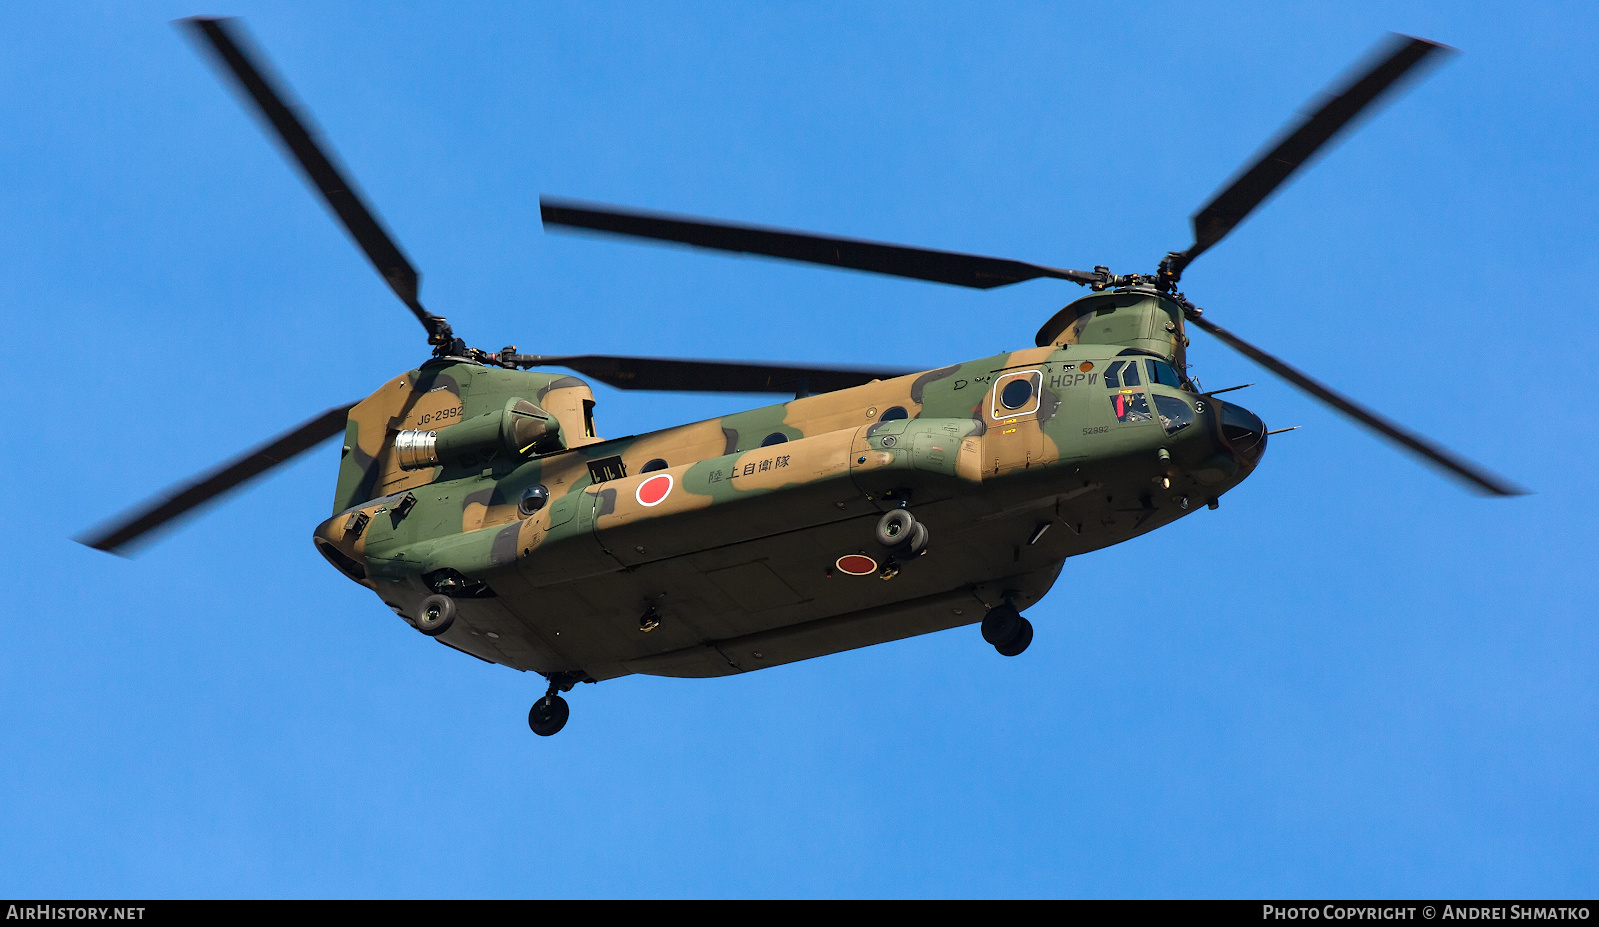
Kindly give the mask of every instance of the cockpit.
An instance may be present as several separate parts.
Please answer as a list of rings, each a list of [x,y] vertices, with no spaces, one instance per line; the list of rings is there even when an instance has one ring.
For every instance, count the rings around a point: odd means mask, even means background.
[[[1112,360],[1108,365],[1103,377],[1106,388],[1112,390],[1111,405],[1119,423],[1149,422],[1158,419],[1167,434],[1175,434],[1196,421],[1195,410],[1186,399],[1160,393],[1148,393],[1142,388],[1145,384],[1165,386],[1192,392],[1192,388],[1166,360],[1150,357]],[[1149,407],[1152,398],[1154,409]]]

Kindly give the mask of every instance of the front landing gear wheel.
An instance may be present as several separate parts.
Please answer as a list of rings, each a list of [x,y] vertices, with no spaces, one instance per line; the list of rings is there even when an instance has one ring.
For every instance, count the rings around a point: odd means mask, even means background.
[[[1012,657],[1017,656],[1026,650],[1033,638],[1033,628],[1031,623],[1023,616],[1020,620],[1020,626],[1014,638],[1002,644],[995,645],[997,651],[1001,656]]]
[[[1020,633],[1021,624],[1025,621],[1013,605],[1006,603],[989,610],[981,623],[981,633],[985,641],[997,646],[1010,640]]]
[[[569,705],[560,695],[548,694],[535,702],[529,712],[528,721],[530,729],[539,736],[550,736],[556,734],[563,728],[569,717]]]
[[[415,627],[427,636],[437,637],[447,631],[453,623],[456,613],[456,607],[452,598],[438,594],[427,597],[422,602],[415,620]]]

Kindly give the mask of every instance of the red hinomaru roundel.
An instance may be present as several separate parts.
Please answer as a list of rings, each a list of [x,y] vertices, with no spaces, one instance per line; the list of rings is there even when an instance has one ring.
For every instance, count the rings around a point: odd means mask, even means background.
[[[635,495],[637,500],[641,505],[648,507],[656,505],[665,500],[673,488],[674,482],[673,477],[668,474],[662,474],[649,478],[638,485]]]
[[[859,576],[875,573],[878,568],[877,562],[871,558],[860,554],[850,554],[838,558],[835,565],[837,569],[845,574]]]

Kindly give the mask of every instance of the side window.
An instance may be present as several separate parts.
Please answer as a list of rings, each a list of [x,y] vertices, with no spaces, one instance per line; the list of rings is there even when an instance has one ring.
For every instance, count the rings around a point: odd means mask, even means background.
[[[1010,381],[1000,392],[1001,405],[1007,410],[1019,409],[1024,407],[1032,400],[1033,390],[1030,380],[1018,378]]]
[[[1131,390],[1123,389],[1110,398],[1113,409],[1119,422],[1126,423],[1148,422],[1152,419],[1145,393],[1141,390]]]
[[[997,420],[1035,413],[1039,407],[1043,373],[1037,369],[1003,374],[996,378],[991,400],[991,416]]]
[[[1156,410],[1166,434],[1173,434],[1193,423],[1195,416],[1189,405],[1180,398],[1158,394],[1154,398]]]

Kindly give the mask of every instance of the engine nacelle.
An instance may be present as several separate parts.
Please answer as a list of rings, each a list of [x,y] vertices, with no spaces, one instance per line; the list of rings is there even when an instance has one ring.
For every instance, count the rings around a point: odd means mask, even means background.
[[[394,450],[401,470],[413,470],[450,463],[475,456],[505,452],[515,457],[534,456],[563,448],[558,420],[536,404],[525,399],[511,398],[499,412],[481,415],[436,431],[407,430],[399,432],[395,439]]]

